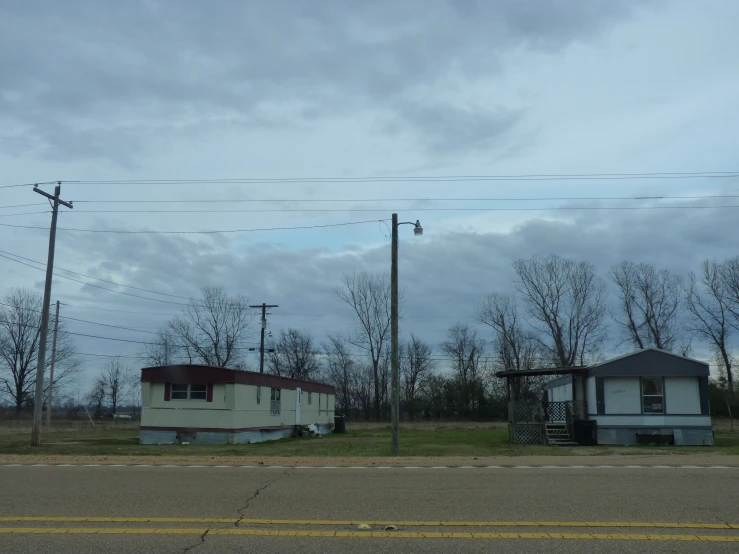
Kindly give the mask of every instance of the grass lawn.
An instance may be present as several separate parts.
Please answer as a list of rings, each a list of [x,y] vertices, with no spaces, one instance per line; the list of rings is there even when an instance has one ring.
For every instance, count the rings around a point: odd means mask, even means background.
[[[30,429],[18,428],[0,430],[0,454],[74,455],[79,456],[274,456],[297,457],[357,457],[390,455],[390,429],[388,425],[350,425],[346,435],[332,435],[316,438],[299,438],[244,445],[138,445],[138,428],[128,425],[103,428],[57,429],[42,431],[42,447],[34,448],[29,447]],[[408,426],[401,429],[401,455],[438,457],[449,456],[481,456],[576,455],[623,454],[739,454],[739,432],[731,433],[727,430],[717,430],[715,434],[716,447],[567,447],[508,444],[508,430],[499,424],[465,424],[431,426]]]

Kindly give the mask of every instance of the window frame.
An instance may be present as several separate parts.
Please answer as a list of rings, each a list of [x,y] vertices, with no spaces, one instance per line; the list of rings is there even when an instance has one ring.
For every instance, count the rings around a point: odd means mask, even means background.
[[[208,389],[208,384],[193,383],[188,385],[188,400],[199,401],[207,401]],[[198,397],[193,397],[193,393],[195,393],[202,396],[202,398]],[[193,387],[198,387],[198,391],[193,391]]]
[[[307,394],[307,401],[308,405],[311,405],[312,403],[312,392],[308,391]]]
[[[649,415],[663,415],[666,413],[665,392],[665,384],[664,377],[640,377],[641,408],[642,414]],[[660,394],[645,394],[645,381],[651,381],[659,383]],[[661,398],[661,411],[648,410],[646,408],[647,405],[645,401],[647,398],[652,399]]]
[[[271,387],[270,400],[270,416],[277,416],[281,415],[281,388]]]
[[[189,384],[185,383],[172,383],[170,386],[170,400],[185,400],[185,401],[189,399]],[[184,397],[177,395],[181,395],[184,394]]]
[[[208,402],[208,391],[209,385],[201,383],[170,383],[170,390],[169,401],[185,401]],[[192,393],[192,386],[202,387],[203,391],[196,391],[197,394],[202,394],[202,398],[193,398]],[[184,397],[178,396],[184,394]],[[176,390],[178,388],[181,390]]]

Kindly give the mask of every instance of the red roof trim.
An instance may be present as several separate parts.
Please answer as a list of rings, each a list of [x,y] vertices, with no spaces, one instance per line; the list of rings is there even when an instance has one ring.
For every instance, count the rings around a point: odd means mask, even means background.
[[[141,369],[141,382],[148,382],[213,384],[218,383],[230,383],[278,388],[290,390],[300,387],[303,391],[335,395],[335,388],[330,385],[299,380],[267,374],[216,367],[197,365],[171,365],[145,368]]]

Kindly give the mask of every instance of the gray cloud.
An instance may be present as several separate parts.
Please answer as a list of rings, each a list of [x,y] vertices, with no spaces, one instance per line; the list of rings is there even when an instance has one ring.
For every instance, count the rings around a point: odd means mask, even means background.
[[[404,293],[402,334],[412,332],[437,345],[443,338],[445,329],[458,320],[474,323],[475,308],[486,293],[511,291],[512,261],[521,257],[555,254],[593,262],[605,280],[610,266],[625,259],[651,262],[683,275],[698,269],[702,259],[722,259],[738,253],[726,231],[734,217],[732,210],[589,212],[567,221],[531,220],[509,233],[436,233],[430,227],[424,240],[403,236],[401,243],[400,276]],[[296,250],[256,243],[234,247],[226,242],[196,241],[177,238],[110,236],[103,242],[94,237],[80,235],[74,244],[88,253],[90,258],[127,259],[120,267],[111,267],[104,262],[88,265],[90,274],[107,277],[136,286],[185,295],[197,294],[197,287],[208,285],[224,286],[231,293],[245,293],[255,302],[267,301],[281,305],[270,319],[273,328],[296,326],[310,330],[319,340],[329,332],[347,331],[351,323],[351,312],[332,293],[342,274],[365,270],[379,272],[389,272],[389,244],[354,252],[315,247]],[[67,296],[71,303],[116,307],[145,312],[176,313],[180,307],[123,297],[95,289],[83,289],[57,281],[57,286],[79,291]],[[167,318],[118,314],[108,320],[151,329]],[[617,344],[621,336],[612,330],[610,348]],[[97,350],[119,346],[97,341]],[[609,227],[602,226],[603,213],[609,213]],[[100,315],[90,312],[87,317],[100,321]],[[706,354],[705,347],[696,343],[699,353]]]
[[[102,3],[93,1],[6,3],[0,9],[0,72],[4,77],[0,95],[0,120],[5,128],[3,146],[22,147],[24,137],[52,157],[106,157],[128,165],[159,137],[175,138],[184,120],[196,125],[233,123],[248,127],[286,124],[277,106],[292,102],[298,118],[335,116],[353,109],[388,110],[419,134],[421,143],[437,153],[442,144],[487,143],[492,127],[501,133],[511,115],[503,112],[479,116],[480,121],[438,100],[428,100],[409,107],[409,94],[415,88],[443,84],[446,78],[480,79],[498,72],[500,55],[514,46],[551,52],[577,40],[586,40],[630,14],[635,3],[585,0],[568,2],[536,1],[477,2],[426,0],[416,2],[322,3],[184,2],[153,1]],[[445,139],[440,142],[438,127],[457,116],[460,120],[444,131]]]

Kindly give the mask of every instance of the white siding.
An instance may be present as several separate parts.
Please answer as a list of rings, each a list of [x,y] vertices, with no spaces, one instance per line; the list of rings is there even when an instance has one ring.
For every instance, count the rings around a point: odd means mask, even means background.
[[[685,378],[667,377],[665,380],[665,405],[667,414],[701,414],[701,409],[698,378],[694,377]]]
[[[548,393],[548,397],[549,401],[553,402],[557,402],[572,401],[572,386],[571,382],[566,384],[560,385],[549,389]]]
[[[604,388],[605,414],[642,414],[640,378],[636,377],[608,377],[604,379]]]
[[[164,383],[152,383],[144,382],[142,386],[142,425],[154,427],[174,427],[232,429],[256,429],[274,427],[291,426],[295,424],[297,395],[296,390],[281,389],[280,415],[271,415],[271,387],[261,386],[260,401],[257,405],[257,386],[237,384],[213,384],[213,402],[182,400],[164,400]],[[301,424],[326,424],[333,423],[334,399],[332,395],[322,394],[321,412],[318,408],[318,393],[313,393],[311,406],[307,406],[307,393],[303,391],[301,397]]]
[[[597,401],[595,379],[594,377],[589,377],[586,382],[588,411],[591,414],[597,414]]]
[[[710,416],[702,416],[698,415],[694,416],[646,415],[610,416],[591,416],[591,419],[596,420],[599,426],[638,427],[663,428],[698,427],[711,427],[711,420]]]

